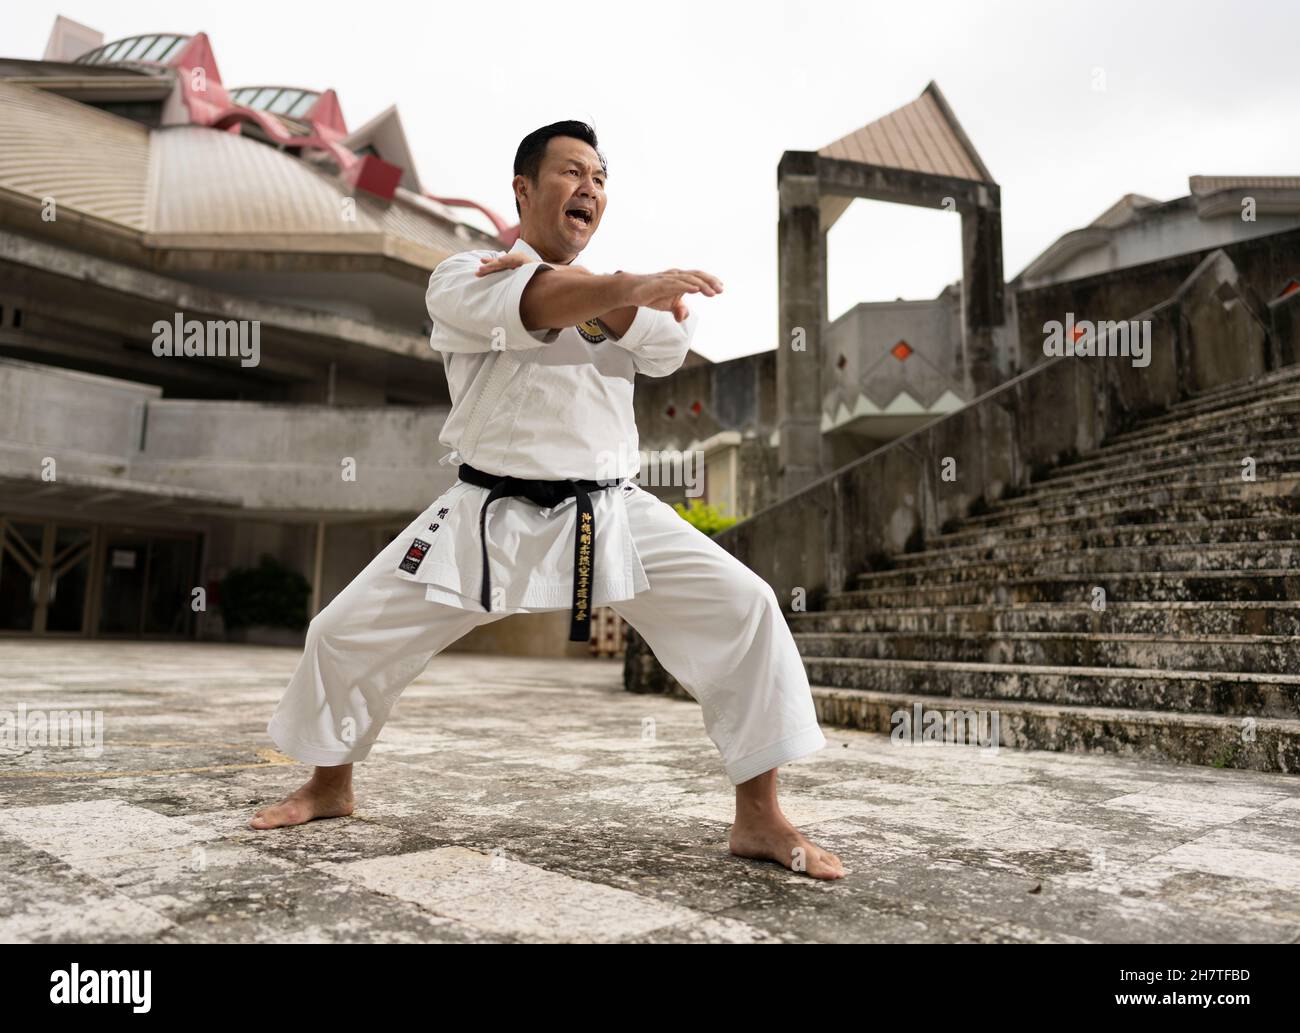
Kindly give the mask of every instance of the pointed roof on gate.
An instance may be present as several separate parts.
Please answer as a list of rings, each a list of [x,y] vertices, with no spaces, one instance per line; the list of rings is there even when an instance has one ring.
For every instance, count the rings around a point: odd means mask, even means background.
[[[824,157],[856,161],[864,164],[993,183],[993,178],[975,150],[935,82],[931,81],[917,99],[818,150],[818,154]]]

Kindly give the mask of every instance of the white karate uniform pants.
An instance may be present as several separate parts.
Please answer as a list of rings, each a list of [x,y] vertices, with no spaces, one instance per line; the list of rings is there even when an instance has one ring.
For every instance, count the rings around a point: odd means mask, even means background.
[[[639,489],[628,495],[627,508],[635,545],[651,587],[632,598],[607,603],[640,634],[662,664],[701,705],[705,730],[720,752],[726,777],[735,785],[824,747],[803,662],[770,585],[652,493]],[[426,586],[394,575],[409,544],[409,534],[395,539],[311,621],[300,662],[267,728],[280,751],[309,765],[336,766],[365,759],[400,694],[439,652],[474,628],[509,614],[426,601]]]

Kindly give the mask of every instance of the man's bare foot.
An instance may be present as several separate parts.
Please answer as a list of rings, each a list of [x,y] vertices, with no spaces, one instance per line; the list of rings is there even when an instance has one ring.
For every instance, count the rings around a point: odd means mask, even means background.
[[[776,768],[736,786],[736,817],[730,834],[729,847],[732,854],[748,858],[772,860],[790,869],[816,878],[837,879],[844,876],[845,871],[838,857],[814,844],[805,837],[786,819],[777,802],[776,789]]]
[[[317,767],[311,779],[296,791],[278,803],[258,810],[249,824],[254,829],[267,829],[300,824],[319,818],[340,817],[352,814],[355,803],[351,780],[351,764],[334,767]]]
[[[803,873],[816,878],[837,879],[844,876],[845,871],[838,857],[814,844],[793,827],[785,817],[778,812],[765,817],[753,815],[744,820],[738,815],[730,834],[729,847],[732,854],[743,857],[775,861],[794,871]]]

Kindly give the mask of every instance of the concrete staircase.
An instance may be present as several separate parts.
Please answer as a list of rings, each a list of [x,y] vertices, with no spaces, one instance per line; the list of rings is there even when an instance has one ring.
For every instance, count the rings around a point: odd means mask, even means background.
[[[1067,464],[1048,470],[1022,494],[987,505],[925,543],[923,551],[898,554],[858,575],[848,591],[829,593],[823,611],[788,615],[808,671],[820,717],[826,723],[889,733],[893,714],[919,703],[928,710],[997,712],[1002,747],[1138,753],[1188,763],[1296,773],[1300,766],[1300,366],[1287,369],[1191,397]],[[1255,481],[1243,479],[1243,460],[1255,459]],[[1104,609],[1094,606],[1096,588],[1105,590]]]

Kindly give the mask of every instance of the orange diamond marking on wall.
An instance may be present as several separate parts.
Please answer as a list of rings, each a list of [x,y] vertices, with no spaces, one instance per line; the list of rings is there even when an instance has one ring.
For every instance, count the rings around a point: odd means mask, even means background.
[[[904,361],[913,353],[913,349],[904,340],[900,340],[891,350],[891,354],[900,361]]]

